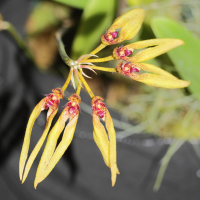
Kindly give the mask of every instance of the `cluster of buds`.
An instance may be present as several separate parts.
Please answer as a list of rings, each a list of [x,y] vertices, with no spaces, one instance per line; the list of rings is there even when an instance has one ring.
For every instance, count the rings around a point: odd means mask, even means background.
[[[89,54],[83,55],[75,61],[69,58],[65,51],[64,46],[61,40],[61,32],[56,33],[56,37],[60,54],[64,62],[71,68],[67,79],[62,88],[53,89],[53,92],[48,95],[36,105],[29,119],[27,126],[21,153],[19,167],[20,180],[24,183],[32,164],[40,149],[46,137],[48,138],[37,170],[34,185],[35,189],[38,183],[45,179],[55,166],[69,146],[72,140],[75,130],[79,114],[81,99],[79,95],[83,85],[91,98],[91,104],[93,112],[93,138],[98,147],[101,152],[104,161],[111,171],[111,178],[112,186],[114,186],[119,172],[117,165],[116,140],[116,135],[111,116],[102,98],[94,95],[88,84],[83,76],[89,77],[83,71],[84,67],[91,70],[99,70],[109,72],[115,72],[129,77],[135,80],[151,86],[167,88],[181,88],[189,86],[190,82],[178,79],[169,73],[156,66],[142,62],[149,60],[166,52],[178,46],[183,44],[183,41],[176,39],[155,39],[137,42],[123,46],[116,47],[113,52],[113,55],[103,58],[90,59],[91,55],[97,57],[96,54],[108,45],[117,44],[126,40],[130,40],[137,34],[141,27],[144,17],[144,10],[140,9],[134,9],[125,13],[116,19],[106,33],[102,35],[101,40],[102,43],[93,51]],[[48,108],[46,126],[44,131],[26,163],[30,142],[31,131],[35,121],[41,111]],[[76,92],[68,98],[69,101],[66,105],[58,120],[50,131],[51,122],[58,110],[58,105],[64,94],[64,93],[71,79]],[[93,63],[114,60],[123,60],[114,68],[107,68],[93,65]],[[142,49],[147,48],[137,53],[132,56],[134,49]],[[57,141],[63,130],[63,134],[62,139],[57,146]],[[75,85],[74,78],[78,80],[78,85],[77,90]],[[105,122],[105,128],[101,122],[101,120]],[[144,70],[152,73],[142,73]]]

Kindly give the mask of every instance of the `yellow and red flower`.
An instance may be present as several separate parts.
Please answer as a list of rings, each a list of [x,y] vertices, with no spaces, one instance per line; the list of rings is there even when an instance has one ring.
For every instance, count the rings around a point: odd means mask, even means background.
[[[71,95],[68,99],[69,100],[59,118],[49,133],[44,151],[37,169],[34,185],[35,189],[38,183],[46,178],[60,159],[72,141],[78,119],[81,100],[79,93],[83,84],[92,100],[91,102],[93,113],[93,134],[94,140],[100,150],[105,163],[111,169],[111,178],[112,186],[115,186],[117,175],[119,172],[117,165],[116,144],[116,135],[112,119],[108,110],[102,98],[94,95],[86,81],[82,75],[89,77],[82,71],[86,68],[95,71],[93,69],[110,72],[117,72],[133,79],[144,83],[150,86],[169,88],[180,88],[187,87],[191,82],[180,80],[162,69],[151,64],[142,63],[162,54],[178,46],[183,44],[183,41],[176,39],[155,39],[137,42],[124,46],[116,47],[113,52],[113,55],[103,58],[88,59],[92,56],[98,57],[94,55],[108,45],[116,44],[126,40],[132,39],[138,32],[141,27],[144,17],[144,10],[140,9],[134,9],[125,13],[116,19],[108,30],[101,38],[102,43],[93,51],[89,54],[84,55],[75,61],[69,58],[65,51],[64,45],[61,40],[61,32],[56,33],[56,37],[60,54],[64,62],[71,68],[67,79],[62,88],[53,89],[53,93],[49,94],[36,105],[29,119],[26,130],[20,158],[19,167],[20,180],[24,182],[28,174],[33,162],[39,151],[49,131],[53,119],[58,110],[58,106],[71,79],[75,89],[74,75],[78,82],[78,87],[75,94]],[[35,121],[41,111],[48,108],[46,126],[44,131],[26,163],[29,148],[32,129]],[[109,68],[96,66],[92,63],[109,61],[114,59],[118,60],[122,60],[116,68]],[[61,141],[56,148],[58,139],[63,130],[63,135]],[[147,48],[134,55],[133,54],[135,49],[142,49]],[[105,123],[106,130],[100,121],[103,120]],[[144,71],[150,72],[152,73],[144,73]],[[64,124],[68,121],[67,125]]]
[[[93,115],[93,125],[94,129],[93,132],[93,136],[94,140],[102,154],[105,164],[110,168],[111,172],[111,178],[112,186],[114,186],[116,181],[117,174],[119,174],[119,171],[117,167],[116,145],[116,136],[114,127],[112,119],[108,110],[103,102],[103,98],[97,96],[93,98],[91,103],[93,112],[92,117]],[[108,136],[106,133],[104,126],[101,124],[100,119],[101,119],[105,122],[107,131],[108,131]]]

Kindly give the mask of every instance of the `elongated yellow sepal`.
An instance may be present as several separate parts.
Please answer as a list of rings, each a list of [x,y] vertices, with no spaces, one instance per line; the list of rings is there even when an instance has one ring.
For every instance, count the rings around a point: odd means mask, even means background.
[[[29,158],[25,167],[24,173],[23,176],[22,183],[26,180],[27,176],[34,161],[45,140],[50,128],[52,121],[58,110],[57,106],[54,106],[50,107],[47,114],[50,117],[47,117],[47,120],[45,128],[42,135],[32,152]]]
[[[165,88],[174,89],[178,88],[182,88],[187,87],[190,83],[191,82],[177,79],[172,79],[168,77],[159,75],[144,73],[146,74],[131,75],[130,77],[134,80],[144,83],[150,86]]]
[[[177,39],[170,39],[166,38],[168,39],[154,39],[141,41],[130,44],[123,47],[116,47],[113,52],[113,57],[118,60],[123,60],[125,61],[134,63],[139,62],[143,62],[149,60],[167,52],[168,51],[185,43],[181,40]],[[142,49],[147,47],[150,47],[144,50],[143,50],[131,57],[127,57],[130,55],[131,55],[135,48],[136,49]]]
[[[81,101],[81,100],[80,96],[76,94],[73,94],[67,99],[70,100],[66,105],[65,109],[64,109],[56,123],[50,132],[48,138],[47,137],[47,142],[40,161],[38,166],[34,183],[34,187],[36,188],[38,183],[45,179],[52,170],[64,153],[64,152],[68,147],[72,140],[76,125],[78,117],[79,111],[79,105]],[[58,139],[65,126],[65,122],[69,119],[69,123],[65,129],[62,139],[57,148],[56,149],[57,141]]]
[[[39,181],[41,176],[49,162],[53,154],[56,147],[57,141],[59,137],[65,126],[65,122],[68,120],[69,116],[69,114],[67,114],[63,111],[60,116],[58,120],[51,130],[47,139],[46,145],[44,150],[40,161],[37,169],[34,186],[36,188],[37,183],[41,182]]]
[[[103,158],[105,163],[109,168],[110,166],[110,148],[110,143],[104,127],[101,123],[98,116],[95,114],[93,114],[93,124],[94,128],[93,135],[94,140],[98,147],[101,152]]]
[[[143,63],[134,63],[134,65],[140,69],[142,69],[146,71],[154,73],[160,75],[168,77],[172,79],[174,79],[178,80],[178,78],[177,78],[168,72],[162,69],[161,68],[151,64]]]
[[[108,30],[103,36],[102,34],[101,40],[104,45],[108,45],[115,44],[119,43],[125,40],[131,40],[139,31],[141,27],[143,20],[144,20],[145,12],[143,9],[133,9],[127,12],[126,12],[115,20],[111,26]],[[119,32],[118,34],[118,30],[116,30],[120,28],[121,28],[120,34]]]
[[[63,136],[61,141],[55,150],[55,151],[48,162],[47,166],[46,167],[42,172],[41,174],[37,173],[34,184],[35,189],[36,188],[39,182],[43,181],[49,174],[53,169],[63,155],[64,153],[67,149],[71,142],[73,138],[77,122],[78,118],[78,115],[77,115],[71,120],[70,120],[65,129],[64,132]],[[46,160],[42,160],[42,158],[40,162],[46,162]]]
[[[150,86],[158,87],[175,89],[176,88],[182,88],[186,87],[191,83],[188,81],[180,80],[162,69],[150,64],[142,63],[125,63],[125,64],[122,62],[118,64],[117,69],[118,72],[127,76],[133,79],[134,80],[144,83]],[[147,73],[139,74],[139,73],[141,69],[155,73],[156,74]]]
[[[112,119],[109,112],[108,113],[108,109],[105,114],[105,120],[106,126],[108,133],[110,144],[110,162],[111,176],[112,186],[114,186],[116,181],[117,174],[119,174],[119,171],[117,165],[116,147],[116,135]]]
[[[27,157],[30,144],[30,141],[32,129],[36,119],[39,115],[40,113],[43,109],[46,102],[46,98],[44,98],[36,105],[29,118],[29,120],[26,129],[24,140],[21,152],[19,164],[19,174],[20,180],[22,180],[24,168]]]
[[[119,171],[117,167],[116,150],[116,136],[111,116],[110,115],[108,110],[103,102],[102,103],[103,99],[97,96],[92,99],[92,100],[91,104],[93,109],[93,125],[94,129],[93,134],[94,139],[102,154],[104,161],[111,171],[111,178],[112,186],[114,186],[116,181],[117,174],[119,174]],[[108,134],[108,137],[105,130],[105,129],[101,123],[99,118],[102,118],[103,121],[105,121]]]
[[[129,60],[126,61],[135,62],[143,62],[149,60],[167,52],[168,51],[185,43],[181,40],[177,39],[151,39],[153,40],[142,41],[131,44],[129,47],[131,47],[134,49],[140,48],[144,48],[150,46],[154,46],[156,47],[151,47],[144,50],[138,53],[132,57],[131,56]]]

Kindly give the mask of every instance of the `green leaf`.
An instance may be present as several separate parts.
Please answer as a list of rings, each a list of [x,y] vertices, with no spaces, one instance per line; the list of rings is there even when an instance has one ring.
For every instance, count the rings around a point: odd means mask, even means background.
[[[53,2],[43,1],[39,2],[38,2],[29,16],[29,17],[26,24],[26,30],[27,34],[31,35],[39,33],[49,28],[49,27],[53,27],[58,25],[60,21],[61,21],[66,18],[69,17],[69,9],[64,6],[58,4]]]
[[[101,35],[108,29],[112,22],[115,11],[115,5],[117,1],[115,0],[89,0],[84,10],[78,30],[72,45],[72,56],[71,54],[72,59],[76,59],[81,55],[90,53],[97,45],[100,40]]]
[[[199,83],[200,77],[200,40],[194,36],[194,35],[181,25],[174,21],[170,19],[162,17],[155,17],[151,22],[151,26],[156,37],[161,38],[175,38],[183,40],[185,44],[172,50],[167,53],[174,64],[176,68],[176,69],[180,75],[184,80],[191,81],[191,83],[188,88],[189,88],[190,92],[193,93],[196,98],[200,99],[200,81]]]
[[[69,6],[80,9],[84,9],[84,8],[88,2],[90,0],[52,0],[52,1],[63,4]]]

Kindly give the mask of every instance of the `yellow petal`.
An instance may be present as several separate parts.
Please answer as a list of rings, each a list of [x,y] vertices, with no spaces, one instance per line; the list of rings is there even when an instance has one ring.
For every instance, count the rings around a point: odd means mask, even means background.
[[[116,44],[121,42],[125,40],[131,40],[139,31],[141,27],[143,20],[144,20],[145,12],[143,9],[133,9],[123,14],[116,19],[108,30],[107,33],[104,33],[108,36],[105,37],[108,39],[105,39],[104,35],[102,35],[101,40],[104,45]],[[120,34],[119,34],[118,38],[110,38],[109,39],[108,34],[110,37],[110,33],[112,33],[116,31],[118,32],[119,31],[115,29],[119,29],[121,28]]]
[[[65,111],[64,109],[56,123],[50,132],[48,137],[47,140],[46,145],[39,163],[36,174],[35,181],[37,184],[38,182],[38,181],[42,175],[42,174],[49,162],[53,154],[56,147],[57,141],[59,137],[65,126],[65,123],[69,117],[69,115],[66,115]]]
[[[130,40],[134,38],[136,36],[140,29],[144,19],[145,14],[144,10],[140,9],[136,9],[136,11],[132,17],[132,19],[125,24],[122,28],[120,32],[120,36],[118,37],[122,38],[121,41],[119,40],[118,42],[124,41],[125,40]]]
[[[28,160],[25,168],[23,177],[22,182],[23,183],[26,179],[30,169],[36,157],[44,142],[44,140],[45,140],[50,128],[52,121],[58,110],[57,105],[54,105],[50,107],[48,111],[47,116],[48,116],[47,119],[46,125],[42,135],[32,152]]]
[[[30,142],[30,139],[33,126],[37,117],[38,117],[40,113],[43,109],[43,107],[46,101],[46,98],[44,98],[36,105],[29,118],[29,120],[26,129],[24,140],[21,152],[19,164],[19,176],[21,181],[22,179],[25,163],[27,158]]]
[[[172,79],[174,79],[178,80],[177,78],[168,72],[154,65],[145,63],[134,63],[135,66],[146,71],[152,72],[156,74],[168,77]]]
[[[48,164],[41,174],[37,175],[39,176],[35,178],[34,187],[36,188],[38,183],[45,179],[53,169],[63,155],[64,153],[67,149],[71,142],[73,138],[77,122],[78,118],[78,114],[71,120],[70,120],[65,129],[64,132],[61,142],[60,142],[52,156],[48,162]],[[42,158],[41,161],[42,163]]]
[[[139,9],[139,8],[137,9],[133,9],[129,11],[126,12],[114,20],[114,21],[109,30],[112,29],[110,30],[117,29],[123,27],[126,23],[131,21],[133,26],[134,26],[135,29],[138,25],[140,27],[142,22],[144,18],[145,12],[143,9]],[[134,31],[132,27],[129,27],[130,29]],[[138,20],[139,19],[141,20]]]
[[[109,150],[110,145],[109,142],[108,137],[107,135],[104,127],[101,123],[98,116],[94,114],[93,115],[93,123],[94,129],[93,134],[94,140],[98,147],[101,152],[103,158],[105,163],[108,167],[110,167],[109,154],[110,148]]]
[[[118,170],[116,162],[117,162],[116,159],[117,159],[116,156],[116,135],[112,119],[108,110],[107,110],[105,114],[105,118],[106,128],[107,129],[110,143],[110,162],[111,176],[112,186],[114,186],[116,181],[116,177],[118,173],[119,175],[119,170]]]
[[[141,51],[132,57],[130,57],[127,59],[125,60],[132,62],[143,62],[149,60],[167,52],[168,51],[174,48],[183,44],[185,43],[181,40],[177,39],[151,39],[153,40],[140,41],[126,46],[129,48],[138,49],[144,48],[150,46],[154,46],[156,47],[151,47]]]
[[[142,82],[150,86],[165,88],[169,88],[173,89],[178,88],[182,88],[187,87],[190,83],[191,82],[177,79],[172,79],[169,77],[159,75],[144,73],[146,74],[138,74],[131,75],[131,77],[132,79],[137,81]]]

